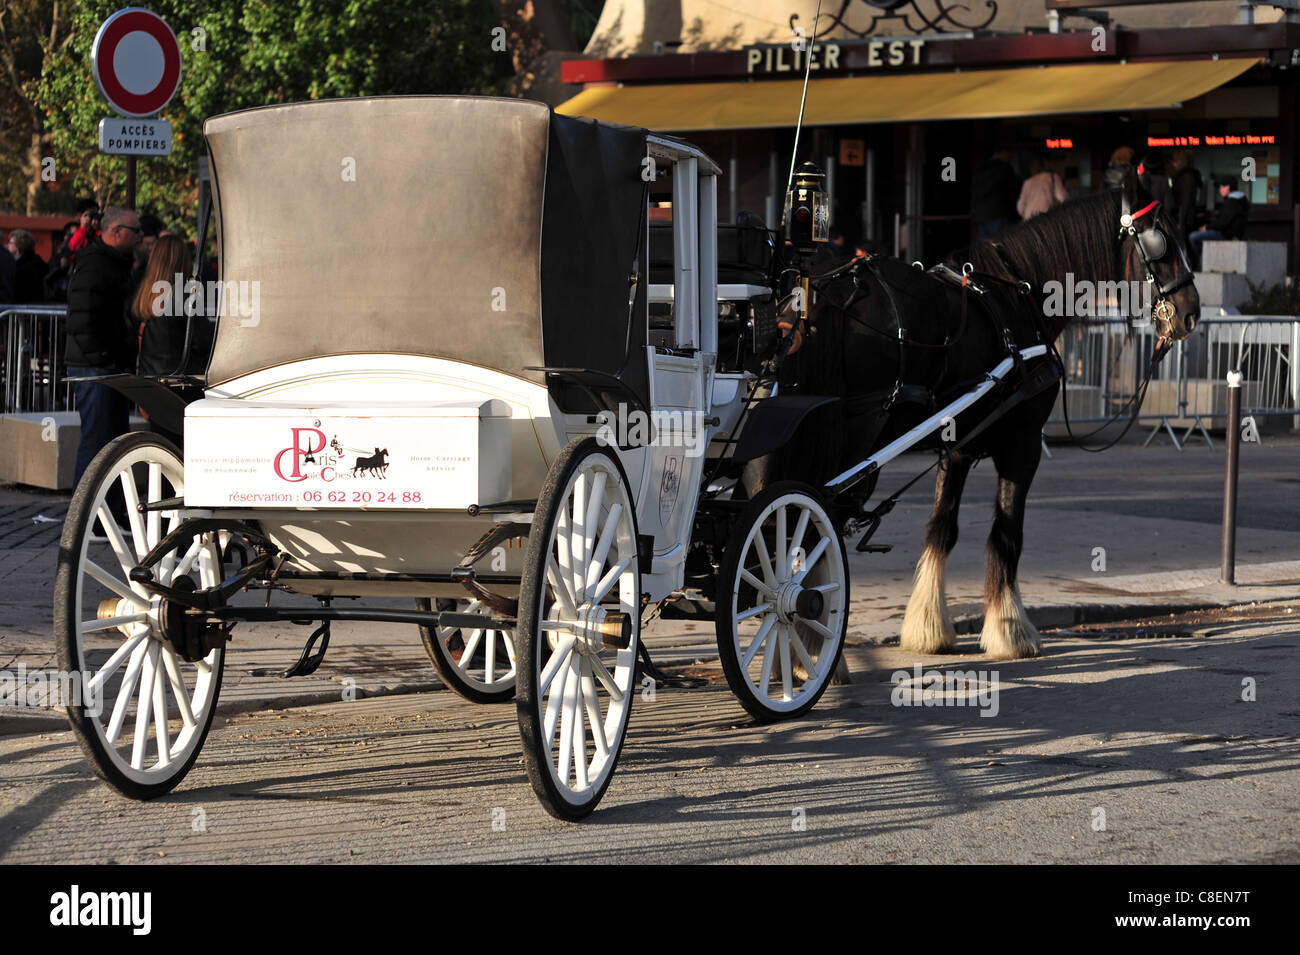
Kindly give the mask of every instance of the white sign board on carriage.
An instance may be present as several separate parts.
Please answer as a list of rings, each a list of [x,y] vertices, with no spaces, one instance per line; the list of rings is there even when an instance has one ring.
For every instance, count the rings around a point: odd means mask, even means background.
[[[206,398],[187,406],[185,420],[185,505],[205,507],[273,507],[322,509],[463,510],[470,505],[501,502],[509,497],[511,485],[511,413],[508,403],[497,399],[406,404],[331,403],[328,407],[310,407],[278,402]]]
[[[99,148],[101,152],[114,155],[165,156],[171,154],[173,141],[171,124],[163,120],[103,118],[99,124]]]

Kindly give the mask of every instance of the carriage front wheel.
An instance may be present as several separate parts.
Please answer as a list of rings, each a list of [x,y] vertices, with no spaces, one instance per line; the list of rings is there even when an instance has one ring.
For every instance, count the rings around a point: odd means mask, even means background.
[[[762,722],[797,717],[812,708],[828,686],[842,652],[846,633],[849,581],[846,551],[841,537],[818,492],[809,485],[785,481],[767,488],[748,505],[734,526],[726,548],[716,590],[716,630],[722,666],[731,689],[748,712]]]
[[[534,514],[522,579],[518,618],[517,707],[527,774],[544,808],[555,817],[574,821],[591,813],[610,783],[623,743],[632,701],[640,626],[640,580],[635,503],[625,474],[614,452],[588,437],[568,444],[551,467]]]
[[[95,457],[72,496],[62,535],[54,591],[54,631],[62,678],[69,697],[63,701],[75,736],[96,773],[129,798],[148,799],[168,792],[185,776],[197,756],[213,719],[223,674],[224,650],[218,647],[189,660],[165,634],[181,620],[176,610],[129,578],[130,569],[179,521],[176,509],[141,511],[139,505],[184,496],[183,464],[178,450],[169,442],[149,433],[135,432],[116,438]],[[215,533],[196,535],[178,552],[164,558],[155,569],[155,578],[169,586],[193,590],[219,585],[223,563]]]

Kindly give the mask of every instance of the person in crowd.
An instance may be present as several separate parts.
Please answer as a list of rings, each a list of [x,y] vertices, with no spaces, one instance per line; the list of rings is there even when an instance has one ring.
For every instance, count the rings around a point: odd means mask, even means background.
[[[140,375],[160,377],[183,373],[187,324],[208,325],[203,316],[192,319],[184,313],[185,294],[179,296],[182,306],[182,314],[175,314],[176,297],[172,289],[177,273],[189,277],[192,257],[186,243],[176,235],[164,234],[155,239],[145,269],[129,305],[129,318],[138,331],[138,353],[137,370]],[[182,436],[169,431],[151,420],[151,429],[181,447]],[[201,344],[202,333],[194,334],[191,345]]]
[[[134,249],[139,241],[141,228],[134,210],[112,206],[102,215],[102,233],[79,251],[69,280],[68,295],[66,362],[70,378],[85,378],[129,371],[135,368],[138,343],[136,331],[127,324],[127,305],[131,290],[129,284]],[[74,391],[81,420],[81,435],[76,458],[74,484],[78,482],[93,458],[105,445],[129,429],[129,401],[119,393],[100,383],[77,381]]]
[[[60,238],[56,243],[44,281],[45,297],[47,301],[60,303],[66,302],[68,281],[74,256],[70,248],[71,237],[79,226],[78,220],[73,220],[65,225]]]
[[[72,254],[72,259],[75,264],[76,253],[87,246],[100,234],[102,214],[96,201],[88,198],[78,201],[76,209],[78,220],[78,227],[74,232],[69,242],[69,250]]]
[[[16,303],[16,264],[13,257],[5,247],[0,246],[0,306],[3,306]]]
[[[145,213],[140,216],[140,222],[142,231],[141,240],[134,253],[134,263],[132,277],[133,284],[137,284],[144,273],[153,246],[160,234],[166,234],[165,225],[157,216],[150,213]]]
[[[1242,239],[1246,230],[1249,211],[1249,199],[1238,187],[1238,181],[1230,177],[1217,180],[1220,202],[1210,221],[1189,236],[1189,249],[1195,268],[1201,268],[1202,246],[1206,241],[1228,239]]]
[[[36,304],[45,302],[44,280],[47,270],[47,263],[37,254],[35,237],[28,230],[16,229],[9,235],[8,249],[15,259],[15,302],[21,304]]]
[[[185,243],[173,234],[156,238],[141,281],[130,304],[130,319],[138,331],[139,348],[138,371],[140,375],[163,376],[177,372],[181,364],[185,333],[185,315],[176,315],[173,284],[178,273],[188,277],[191,269],[191,254]],[[185,303],[184,289],[179,299]]]
[[[1176,151],[1171,157],[1170,170],[1172,178],[1170,203],[1172,212],[1181,235],[1185,238],[1193,231],[1203,194],[1203,180],[1200,172],[1192,165],[1193,151],[1185,148]]]
[[[1017,203],[1017,212],[1024,221],[1039,215],[1068,200],[1068,193],[1060,175],[1047,167],[1045,160],[1040,156],[1035,156],[1032,163],[1032,175],[1023,183]]]
[[[1102,177],[1103,189],[1115,189],[1123,187],[1126,175],[1133,168],[1134,156],[1134,150],[1127,146],[1120,146],[1113,151]]]
[[[1137,167],[1138,181],[1151,197],[1164,205],[1168,205],[1172,193],[1170,181],[1166,167],[1166,159],[1163,151],[1153,150],[1144,155]]]
[[[996,237],[1018,219],[1016,208],[1022,182],[1010,162],[1011,156],[1007,149],[1003,148],[994,152],[987,161],[976,170],[973,177],[971,215],[977,231],[977,238],[982,240]]]

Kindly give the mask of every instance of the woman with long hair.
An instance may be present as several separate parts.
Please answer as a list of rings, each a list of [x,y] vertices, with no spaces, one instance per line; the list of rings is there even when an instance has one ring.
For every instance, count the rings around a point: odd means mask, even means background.
[[[138,373],[147,376],[159,376],[181,372],[186,326],[187,281],[190,273],[191,255],[185,243],[176,235],[164,235],[157,239],[151,251],[139,286],[130,304],[131,319],[138,329],[139,341]]]

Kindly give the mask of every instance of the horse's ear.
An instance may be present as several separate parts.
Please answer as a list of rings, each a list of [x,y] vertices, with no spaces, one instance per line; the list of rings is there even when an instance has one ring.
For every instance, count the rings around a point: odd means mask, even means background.
[[[1137,174],[1135,168],[1130,165],[1126,167],[1123,177],[1121,187],[1130,209],[1138,208],[1137,200],[1138,198],[1139,184]]]

